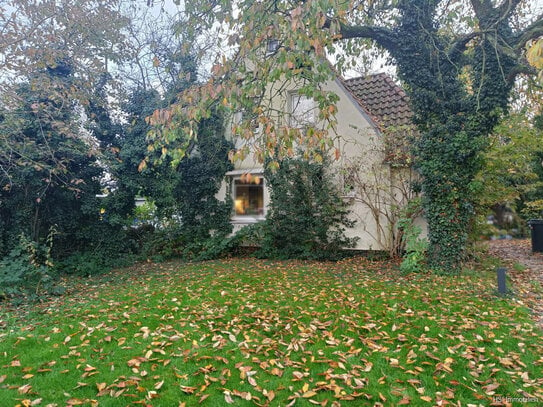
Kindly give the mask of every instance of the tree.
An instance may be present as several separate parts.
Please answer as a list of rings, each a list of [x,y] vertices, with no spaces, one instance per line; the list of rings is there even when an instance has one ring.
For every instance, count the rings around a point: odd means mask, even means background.
[[[17,0],[5,2],[0,7],[0,50],[0,68],[2,72],[0,79],[0,94],[2,98],[1,113],[15,125],[14,112],[20,105],[19,84],[26,81],[34,94],[47,95],[47,99],[53,102],[46,105],[49,110],[45,111],[38,101],[28,112],[39,111],[41,122],[56,126],[67,139],[85,140],[86,134],[80,131],[80,113],[88,104],[111,64],[120,62],[124,39],[122,29],[126,22],[119,10],[120,0],[62,1]],[[13,134],[8,131],[0,134],[0,151],[0,169],[2,186],[9,183],[12,176],[24,166],[36,164],[28,160],[25,152],[30,140],[24,138],[16,140],[9,137]],[[63,171],[61,162],[50,160],[51,170]],[[70,115],[71,123],[57,118],[63,115]]]
[[[186,5],[191,24],[209,30],[219,30],[229,46],[229,55],[224,55],[212,69],[213,76],[206,85],[185,93],[182,101],[166,112],[157,113],[153,120],[163,126],[154,133],[154,141],[163,145],[175,132],[186,142],[196,134],[198,121],[207,115],[210,100],[220,99],[227,110],[248,112],[246,120],[233,128],[235,134],[256,142],[256,157],[262,160],[270,155],[275,160],[291,155],[293,142],[304,145],[318,159],[317,151],[332,143],[329,135],[334,129],[337,96],[324,91],[320,85],[346,69],[369,43],[388,53],[397,67],[398,75],[411,98],[415,122],[421,135],[414,149],[415,160],[422,177],[425,213],[429,228],[428,260],[431,267],[439,272],[458,272],[463,261],[469,223],[474,213],[472,198],[473,180],[481,165],[480,157],[488,142],[488,135],[508,108],[508,97],[518,74],[533,74],[536,70],[526,60],[526,45],[540,50],[543,33],[543,17],[523,18],[523,6],[536,6],[535,1],[509,0],[443,1],[439,0],[359,1],[338,2],[333,0],[273,1],[242,0],[234,3],[224,0],[198,0]],[[280,113],[268,102],[278,94],[287,92],[294,81],[300,94],[317,100],[321,122],[317,127],[302,131],[291,128],[288,123],[276,124]],[[323,60],[330,56],[336,61],[335,68]],[[263,131],[254,133],[255,122]],[[240,149],[237,156],[242,156],[249,151]]]
[[[0,157],[0,166],[9,172],[0,176],[3,187],[0,191],[0,256],[17,244],[20,233],[37,242],[46,238],[51,227],[55,227],[58,233],[55,239],[55,252],[73,249],[87,239],[84,233],[88,225],[98,221],[98,204],[96,196],[100,191],[99,179],[102,172],[95,155],[89,155],[89,146],[83,140],[65,136],[69,132],[75,131],[74,111],[59,108],[60,103],[54,92],[47,94],[33,89],[31,85],[36,78],[31,78],[29,83],[19,84],[17,90],[18,104],[11,103],[11,110],[0,121],[1,146],[3,153]],[[55,70],[39,76],[42,80],[52,79],[69,82],[71,74],[68,66],[64,65],[61,71]]]
[[[53,1],[20,0],[4,2],[0,8],[1,49],[0,66],[2,73],[0,80],[0,198],[2,255],[16,244],[20,232],[37,243],[44,239],[53,225],[56,229],[53,248],[55,256],[65,255],[83,248],[88,249],[95,236],[114,238],[104,222],[99,219],[100,202],[98,198],[107,160],[101,150],[115,146],[115,132],[92,125],[90,131],[84,129],[85,118],[104,125],[103,116],[107,116],[107,91],[114,82],[107,72],[109,64],[120,61],[124,37],[120,31],[126,22],[119,11],[119,1]]]
[[[519,216],[524,214],[539,217],[543,202],[541,192],[543,188],[541,165],[543,153],[541,146],[542,129],[536,127],[524,113],[518,113],[507,116],[495,129],[490,138],[490,145],[484,156],[484,165],[475,180],[480,183],[481,188],[477,195],[476,203],[480,206],[480,210],[487,214],[490,209],[495,213],[499,226],[504,224],[503,214],[506,210],[513,209]]]

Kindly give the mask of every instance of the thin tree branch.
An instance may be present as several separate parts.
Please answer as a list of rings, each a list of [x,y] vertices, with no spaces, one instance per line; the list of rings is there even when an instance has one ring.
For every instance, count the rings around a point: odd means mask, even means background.
[[[537,73],[535,68],[530,65],[526,62],[525,64],[519,64],[510,70],[509,75],[508,73],[507,79],[508,83],[512,84],[515,80],[516,78],[519,74],[534,75]]]
[[[514,11],[521,1],[522,0],[503,0],[502,4],[498,7],[500,19],[505,19],[509,17]]]
[[[484,32],[477,31],[461,36],[458,40],[454,42],[450,49],[449,49],[448,54],[448,58],[454,60],[457,55],[465,51],[467,45],[471,40],[480,36]]]
[[[390,51],[395,51],[397,48],[397,41],[395,33],[389,29],[381,27],[357,25],[358,26],[350,26],[342,24],[340,28],[340,32],[342,36],[342,39],[365,38],[374,40],[377,44]]]
[[[519,50],[525,46],[527,42],[538,37],[543,36],[543,14],[538,16],[536,20],[521,33],[518,38],[514,44],[515,48]]]

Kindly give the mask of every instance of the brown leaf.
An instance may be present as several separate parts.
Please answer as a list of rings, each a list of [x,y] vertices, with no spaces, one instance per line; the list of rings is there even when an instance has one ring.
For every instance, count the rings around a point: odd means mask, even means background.
[[[270,390],[268,391],[264,394],[270,402],[275,398],[275,394],[273,390]]]
[[[193,387],[181,385],[180,387],[181,391],[182,391],[187,394],[192,394],[198,389],[195,387]]]
[[[21,386],[17,389],[19,394],[26,394],[31,390],[32,386],[30,384],[26,384],[22,386]]]
[[[283,370],[280,369],[276,367],[272,368],[272,369],[270,373],[273,375],[280,377],[282,377],[283,373],[284,373]]]
[[[231,393],[228,391],[224,391],[224,394],[226,403],[231,404],[235,403],[231,396]]]

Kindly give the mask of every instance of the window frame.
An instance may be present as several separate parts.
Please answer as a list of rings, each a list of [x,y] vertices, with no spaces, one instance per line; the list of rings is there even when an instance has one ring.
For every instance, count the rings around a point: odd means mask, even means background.
[[[232,223],[240,223],[244,224],[251,223],[256,223],[260,221],[265,220],[267,211],[266,198],[266,182],[263,174],[263,170],[257,169],[259,170],[237,170],[231,171],[226,174],[229,178],[230,184],[230,191],[233,203],[231,219]],[[236,206],[237,186],[236,181],[241,180],[245,174],[250,174],[251,176],[260,178],[260,182],[252,185],[260,187],[262,192],[262,214],[245,214],[245,215],[236,213],[235,204]]]

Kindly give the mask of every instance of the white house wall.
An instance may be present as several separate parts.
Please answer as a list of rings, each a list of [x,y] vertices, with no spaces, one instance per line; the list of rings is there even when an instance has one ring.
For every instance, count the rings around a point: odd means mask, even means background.
[[[337,119],[337,138],[336,146],[341,150],[340,160],[333,162],[333,168],[339,171],[348,163],[360,158],[369,167],[376,166],[387,172],[388,165],[383,164],[383,139],[378,129],[361,107],[338,80],[326,84],[325,88],[334,92],[339,96]],[[368,206],[347,197],[352,203],[353,217],[357,222],[354,228],[348,230],[346,235],[359,238],[356,249],[363,250],[383,250],[387,249],[378,241],[383,241],[383,236],[379,237],[379,232],[374,215]],[[262,164],[256,162],[253,157],[249,156],[245,160],[235,163],[235,169],[251,171],[262,170]],[[217,195],[219,199],[224,200],[228,193],[229,183],[225,181]],[[234,223],[235,231],[249,223],[253,223],[257,220],[248,218],[245,223],[238,218]],[[266,187],[264,191],[265,204],[269,204],[269,192]],[[372,177],[368,175],[368,182],[372,182]],[[343,183],[342,178],[337,181]],[[380,222],[387,222],[384,218]]]

